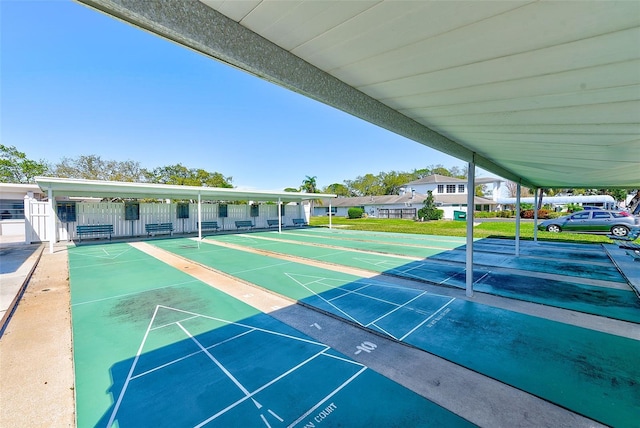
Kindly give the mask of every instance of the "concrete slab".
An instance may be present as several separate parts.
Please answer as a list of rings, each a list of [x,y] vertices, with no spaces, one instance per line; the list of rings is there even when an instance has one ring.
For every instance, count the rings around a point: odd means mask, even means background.
[[[34,244],[28,245],[20,243],[0,243],[0,337],[6,325],[16,304],[17,304],[27,282],[33,272],[42,253],[44,246],[43,244]]]
[[[615,265],[639,297],[640,297],[640,262],[635,255],[630,254],[631,250],[622,249],[615,245],[602,245]]]

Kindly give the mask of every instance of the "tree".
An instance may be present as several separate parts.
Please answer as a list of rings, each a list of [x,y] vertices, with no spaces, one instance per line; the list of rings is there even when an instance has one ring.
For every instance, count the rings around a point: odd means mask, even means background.
[[[616,201],[617,202],[621,202],[625,201],[627,196],[631,189],[608,189],[608,194],[612,196]]]
[[[301,190],[308,193],[317,193],[317,183],[316,181],[317,177],[315,176],[309,177],[311,176],[306,176],[304,180],[302,182]]]
[[[27,158],[25,153],[18,151],[15,146],[7,146],[0,144],[0,182],[9,183],[33,183],[36,176],[46,175],[49,170],[48,164],[44,161],[34,161]]]
[[[144,170],[145,181],[155,183],[173,185],[182,185],[211,187],[232,188],[232,177],[224,177],[220,172],[209,172],[202,169],[188,168],[179,163],[178,164],[159,167],[152,170]]]
[[[447,169],[443,166],[442,165],[438,165],[434,167],[431,167],[431,170],[432,174],[436,174],[444,176],[453,177],[454,175]]]
[[[340,197],[347,197],[351,196],[350,192],[348,187],[342,184],[338,183],[334,183],[324,188],[323,192],[327,193],[331,193],[335,194]]]
[[[367,174],[364,176],[358,176],[355,180],[351,181],[346,180],[345,183],[349,188],[351,193],[357,196],[372,196],[383,195],[384,191],[382,187],[379,182],[378,178],[372,174]]]
[[[70,158],[64,157],[53,169],[53,175],[59,177],[81,179],[132,182],[144,181],[144,170],[138,162],[130,160],[125,161],[105,160],[97,155],[81,155],[75,158]]]
[[[512,181],[506,181],[505,185],[508,193],[508,197],[515,198],[517,195],[517,183],[516,183]],[[525,187],[521,187],[521,196],[528,196],[530,195],[530,191],[529,189]]]
[[[409,173],[394,171],[388,173],[382,172],[378,174],[379,185],[382,191],[382,195],[394,195],[399,194],[400,189],[407,183],[414,180],[413,175]]]
[[[427,196],[425,199],[423,207],[418,211],[418,217],[423,219],[430,220],[438,220],[443,217],[444,211],[437,208],[435,202],[432,191],[428,191]]]

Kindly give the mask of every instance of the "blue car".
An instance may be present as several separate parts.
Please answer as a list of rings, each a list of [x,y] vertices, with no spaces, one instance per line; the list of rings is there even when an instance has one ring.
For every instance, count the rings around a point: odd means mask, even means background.
[[[625,211],[617,211],[597,210],[593,210],[581,211],[573,214],[553,219],[542,221],[538,226],[539,231],[540,230],[558,233],[558,232],[567,231],[589,233],[606,233],[620,237],[627,236],[632,228],[640,226],[640,219]]]

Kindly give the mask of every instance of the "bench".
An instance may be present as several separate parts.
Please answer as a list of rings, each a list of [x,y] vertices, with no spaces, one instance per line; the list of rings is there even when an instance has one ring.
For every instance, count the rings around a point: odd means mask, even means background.
[[[305,219],[301,218],[293,218],[292,221],[294,226],[299,226],[301,227],[307,225],[307,223]]]
[[[151,223],[145,225],[145,231],[147,232],[148,236],[157,233],[165,232],[169,232],[172,235],[174,229],[173,227],[173,223]]]
[[[284,226],[283,224],[279,222],[280,221],[276,219],[274,220],[268,219],[267,222],[268,227],[276,227],[280,225]]]
[[[255,226],[254,225],[251,220],[244,220],[240,221],[235,221],[236,228],[239,230],[239,229],[244,228],[251,229]]]
[[[81,225],[77,226],[77,233],[80,243],[83,235],[101,235],[108,234],[110,241],[113,231],[113,225],[109,224],[95,224],[91,225]]]
[[[217,231],[221,228],[218,225],[217,221],[204,221],[199,224],[200,227],[201,225],[201,230],[213,230]]]
[[[636,251],[640,251],[640,244],[634,243],[634,242],[640,235],[640,227],[633,227],[626,236],[607,235],[608,238],[614,241],[619,248],[624,249]]]

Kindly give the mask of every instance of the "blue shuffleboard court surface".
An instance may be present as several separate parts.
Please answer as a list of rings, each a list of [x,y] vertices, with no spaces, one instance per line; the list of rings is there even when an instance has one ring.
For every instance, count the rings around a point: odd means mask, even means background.
[[[456,415],[293,328],[126,244],[108,244],[69,249],[76,379],[77,423],[78,427],[158,427],[311,427],[430,426],[465,427],[473,425]]]

